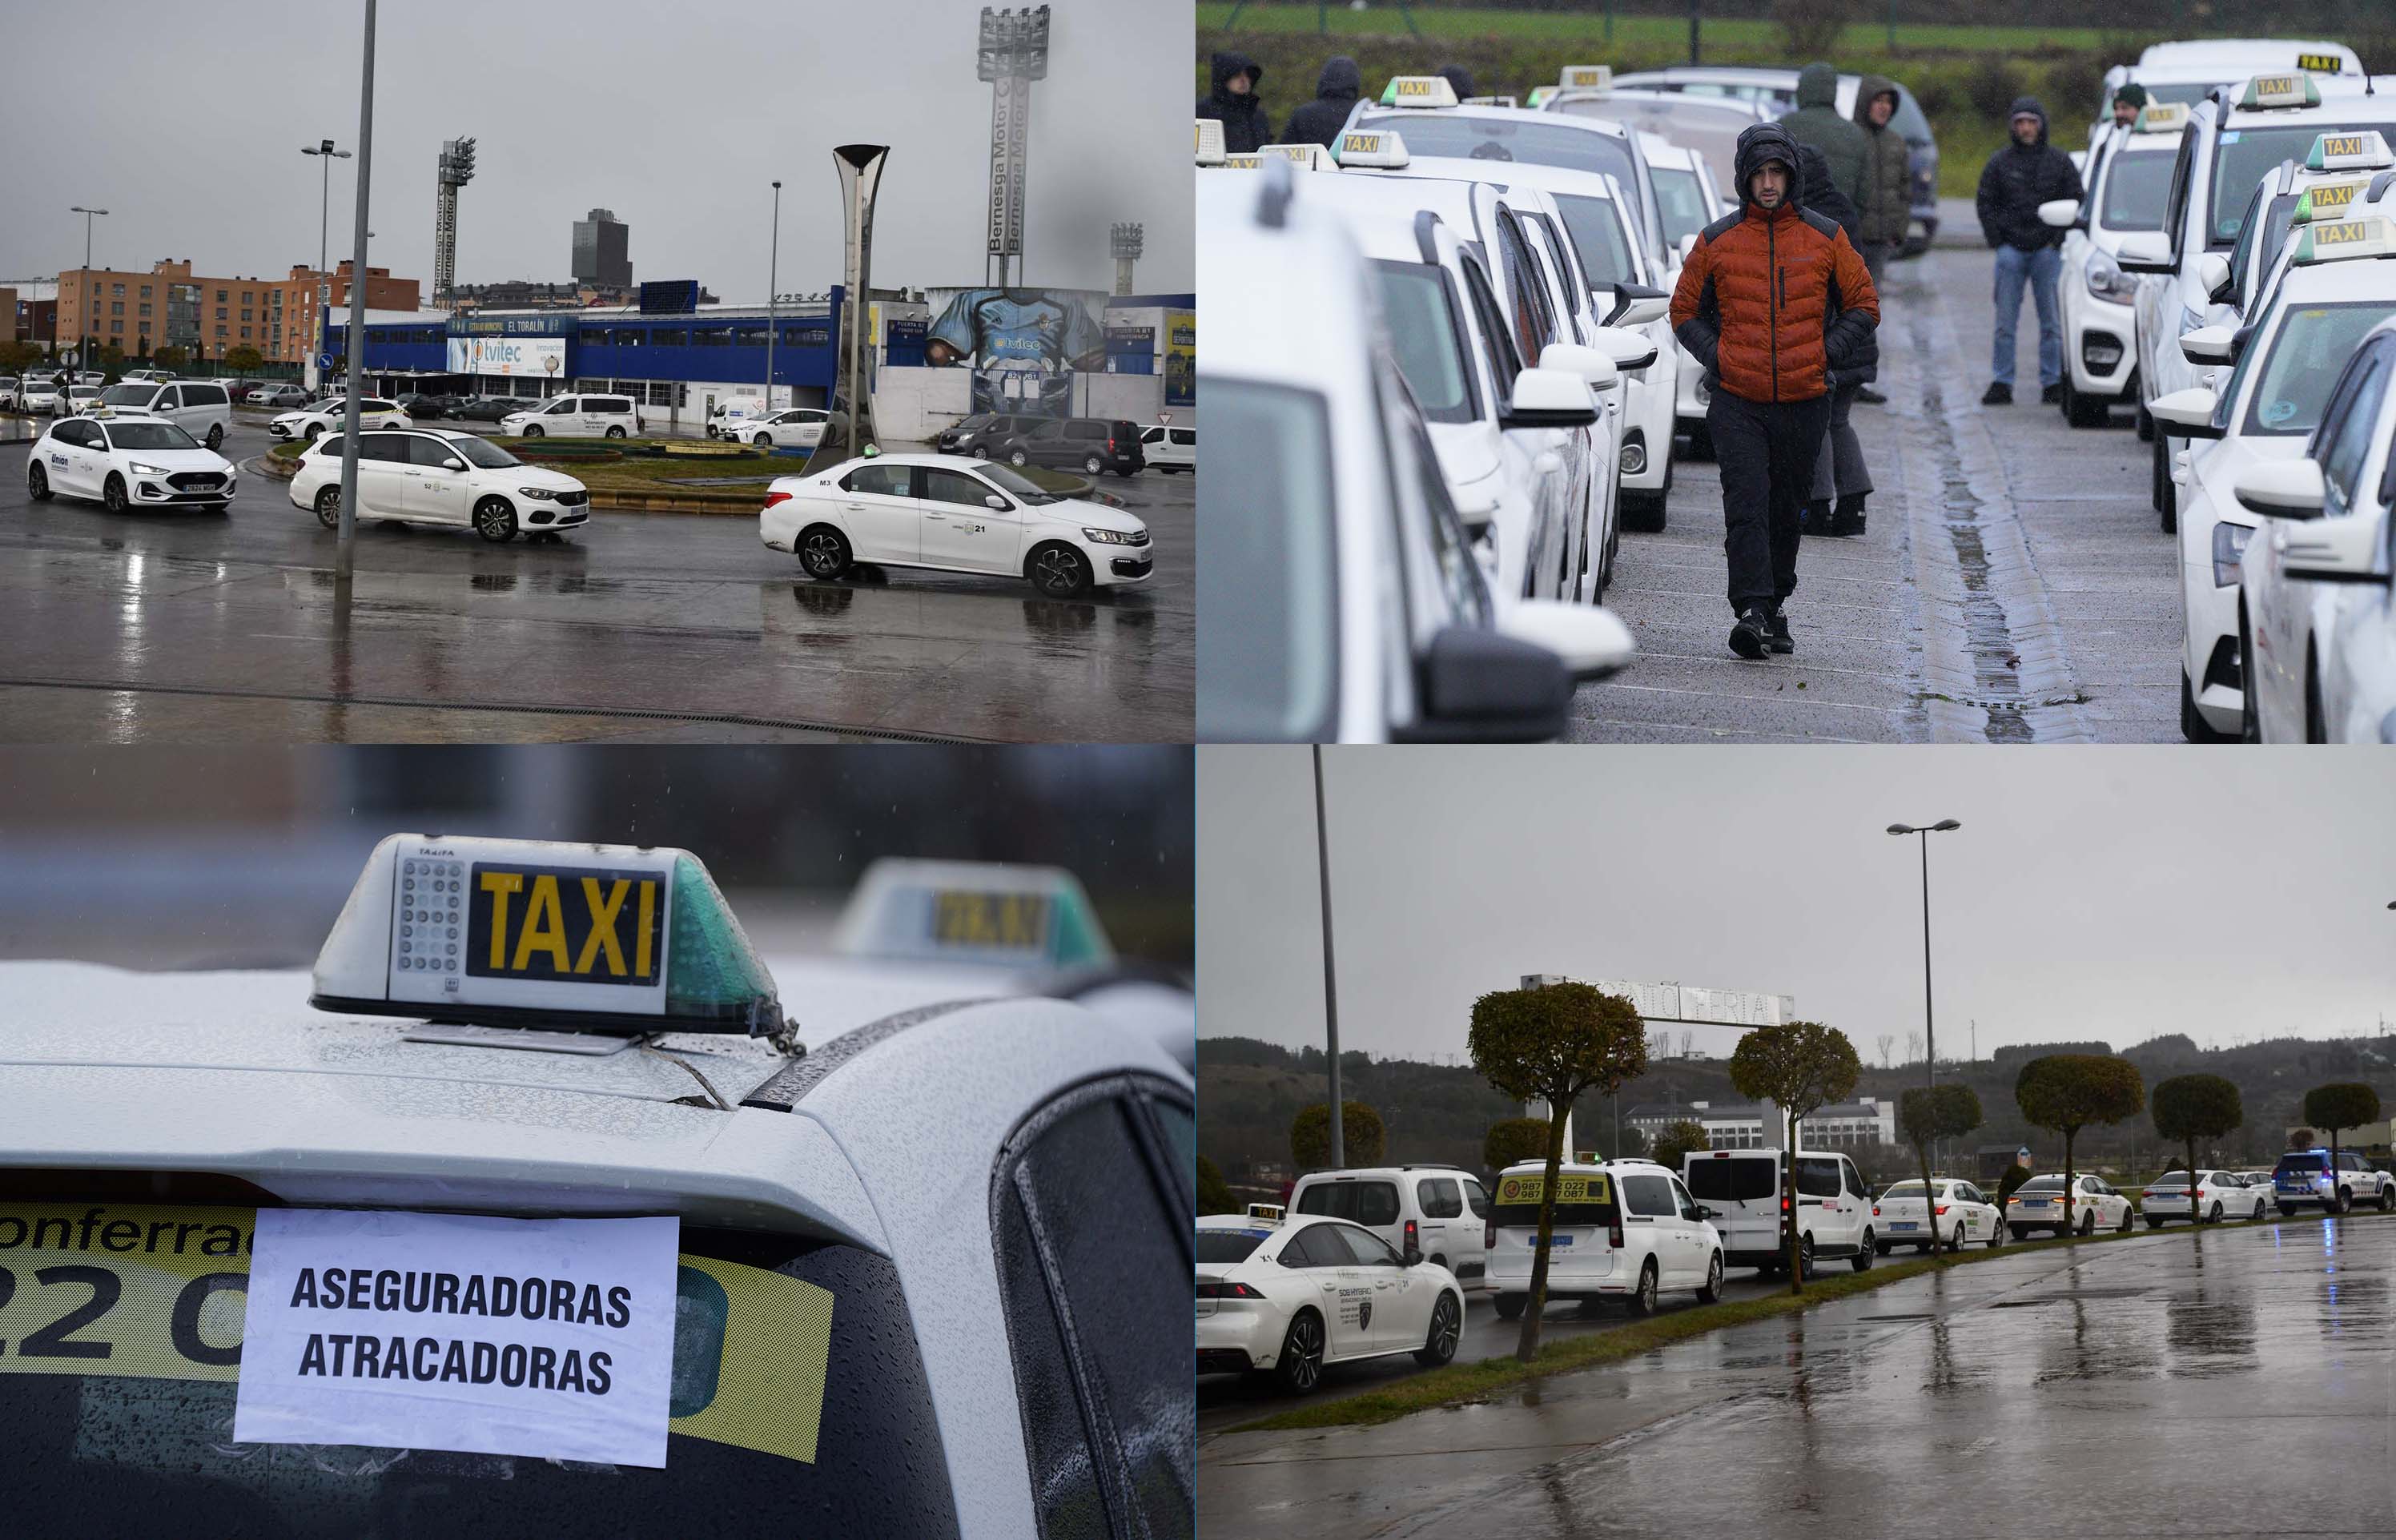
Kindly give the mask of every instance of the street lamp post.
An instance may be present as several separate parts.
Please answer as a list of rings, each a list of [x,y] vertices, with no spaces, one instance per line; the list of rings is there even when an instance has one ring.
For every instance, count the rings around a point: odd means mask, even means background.
[[[1920,835],[1923,927],[1925,1042],[1925,1085],[1935,1089],[1935,1027],[1933,1016],[1929,893],[1927,882],[1926,837],[1929,832],[1951,831],[1960,829],[1960,821],[1950,818],[1929,826],[1890,825],[1885,832],[1895,836]],[[1930,1196],[1925,1176],[1925,1203]]]
[[[83,312],[89,325],[82,340],[83,351],[75,365],[78,370],[89,367],[90,358],[97,337],[97,318],[91,308],[92,301],[85,299]],[[70,211],[85,215],[87,223],[87,245],[84,275],[87,282],[90,268],[92,241],[92,219],[96,216],[106,216],[109,210],[73,206]]]
[[[1332,1169],[1345,1168],[1344,1119],[1337,1019],[1336,966],[1334,959],[1331,900],[1327,861],[1327,831],[1324,819],[1321,749],[1319,744],[1312,748],[1318,843],[1318,866],[1323,931],[1329,1109],[1329,1138]]]
[[[768,321],[765,361],[766,370],[766,411],[769,418],[776,407],[774,361],[777,323],[776,290],[778,283],[779,234],[779,202],[782,182],[777,179],[771,184],[773,191],[773,225],[769,254]]]
[[[322,159],[323,171],[320,196],[320,221],[319,300],[312,314],[306,372],[311,380],[321,384],[315,359],[322,348],[322,316],[330,304],[327,241],[329,201],[329,163],[332,158],[351,158],[351,153],[336,150],[334,139],[325,139],[315,147],[302,146],[301,153]]]
[[[336,578],[336,603],[345,619],[348,613],[353,581],[360,415],[364,368],[366,277],[367,258],[377,0],[365,0],[358,173],[354,199],[353,277],[345,349],[347,369]]]

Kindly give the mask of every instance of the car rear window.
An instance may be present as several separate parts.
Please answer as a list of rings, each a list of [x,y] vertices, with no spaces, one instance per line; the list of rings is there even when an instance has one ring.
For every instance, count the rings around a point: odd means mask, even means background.
[[[1686,1170],[1685,1182],[1692,1195],[1701,1202],[1761,1201],[1773,1195],[1777,1183],[1776,1162],[1771,1159],[1732,1159],[1691,1161]]]
[[[1611,1226],[1619,1220],[1618,1201],[1611,1177],[1606,1173],[1560,1172],[1558,1202],[1554,1205],[1553,1224],[1558,1227]],[[1491,1222],[1501,1227],[1537,1227],[1544,1184],[1542,1172],[1501,1175],[1491,1213]]]
[[[666,1466],[654,1468],[398,1448],[233,1441],[252,1208],[75,1203],[0,1204],[0,1439],[8,1448],[0,1490],[16,1533],[455,1535],[480,1531],[539,1533],[956,1533],[955,1509],[919,1351],[898,1273],[886,1259],[845,1243],[683,1229]],[[85,1245],[40,1221],[102,1211]],[[139,1228],[131,1248],[98,1244],[120,1218]]]
[[[2185,1186],[2188,1182],[2188,1173],[2184,1170],[2172,1170],[2163,1173],[2156,1178],[2153,1184],[2158,1186],[2170,1185]]]
[[[1200,1265],[1230,1265],[1246,1260],[1259,1244],[1273,1233],[1270,1228],[1259,1228],[1252,1229],[1199,1228],[1195,1232],[1195,1262]]]
[[[2277,1163],[2274,1174],[2316,1174],[2328,1168],[2326,1156],[2319,1153],[2284,1154]]]
[[[2061,1190],[2062,1179],[2056,1175],[2034,1176],[2021,1184],[2016,1190],[2019,1192],[2028,1191],[2049,1192]]]
[[[1326,1182],[1309,1187],[1298,1199],[1298,1212],[1345,1218],[1368,1226],[1395,1224],[1400,1215],[1397,1188],[1391,1182]]]

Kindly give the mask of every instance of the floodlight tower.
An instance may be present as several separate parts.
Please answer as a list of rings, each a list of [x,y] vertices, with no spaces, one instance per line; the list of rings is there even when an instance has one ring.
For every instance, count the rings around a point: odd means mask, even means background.
[[[458,190],[473,179],[475,168],[475,138],[466,138],[444,141],[438,161],[435,238],[433,286],[435,307],[446,307],[453,285]]]
[[[1032,82],[1045,78],[1047,71],[1050,7],[1043,5],[1019,10],[983,8],[980,13],[977,79],[993,84],[988,264],[994,266],[996,286],[1007,287],[1011,263],[1019,281],[1028,153],[1028,126]]]
[[[1129,296],[1136,292],[1133,280],[1134,263],[1142,256],[1144,248],[1144,228],[1141,223],[1114,223],[1111,228],[1111,251],[1118,266],[1114,292],[1118,296]]]

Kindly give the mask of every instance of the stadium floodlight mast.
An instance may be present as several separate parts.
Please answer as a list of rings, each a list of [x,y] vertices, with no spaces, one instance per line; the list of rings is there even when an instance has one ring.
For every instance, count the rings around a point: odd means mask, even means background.
[[[771,182],[773,192],[773,211],[772,232],[769,246],[769,283],[766,338],[766,412],[770,416],[776,405],[774,358],[777,325],[776,286],[778,283],[779,192],[783,184],[779,179]]]
[[[88,367],[97,346],[97,316],[93,310],[87,308],[83,313],[89,324],[81,341],[82,352],[75,362],[78,369]],[[70,211],[86,216],[87,243],[84,271],[87,277],[92,259],[92,218],[108,215],[107,209],[73,206]]]
[[[1949,818],[1928,826],[1890,825],[1885,831],[1892,836],[1920,835],[1923,931],[1925,1041],[1925,1084],[1935,1088],[1935,1028],[1932,1009],[1930,914],[1926,848],[1928,832],[1952,831],[1961,829],[1960,821]]]
[[[334,139],[325,139],[316,146],[302,146],[300,153],[321,158],[323,168],[320,200],[320,219],[319,300],[312,314],[306,372],[312,380],[321,383],[316,358],[322,352],[324,317],[330,305],[328,261],[329,166],[332,158],[351,158],[351,153],[336,150]]]
[[[1007,287],[1011,259],[1019,282],[1028,168],[1028,127],[1032,83],[1047,74],[1050,7],[1043,5],[1020,9],[982,7],[979,19],[977,77],[993,86],[993,110],[992,121],[988,259],[996,268],[996,287]]]
[[[1111,254],[1117,264],[1115,293],[1119,298],[1135,293],[1133,274],[1135,262],[1144,254],[1144,225],[1136,222],[1111,224],[1110,242]]]
[[[453,288],[458,191],[474,177],[476,139],[463,138],[444,141],[437,162],[436,217],[433,279],[433,294],[436,306],[446,305]]]

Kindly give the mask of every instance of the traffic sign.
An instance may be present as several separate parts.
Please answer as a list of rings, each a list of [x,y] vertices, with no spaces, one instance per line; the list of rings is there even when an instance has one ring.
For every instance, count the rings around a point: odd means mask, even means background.
[[[336,361],[335,356],[328,353],[320,353],[317,357],[316,362],[318,368],[329,370],[335,365]]]

